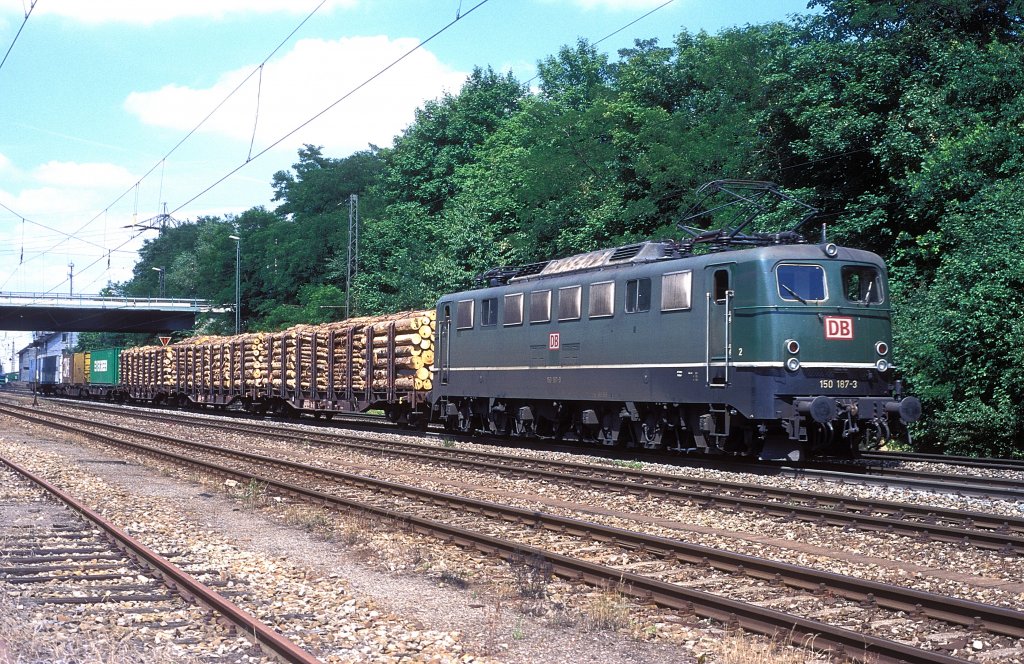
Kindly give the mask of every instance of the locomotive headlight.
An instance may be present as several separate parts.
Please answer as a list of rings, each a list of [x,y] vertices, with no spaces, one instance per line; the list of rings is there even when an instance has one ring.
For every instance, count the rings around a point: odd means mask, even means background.
[[[888,370],[890,366],[888,361],[884,358],[880,358],[880,359],[876,361],[876,368],[880,373]]]
[[[796,357],[791,357],[786,360],[785,365],[788,370],[792,372],[796,372],[800,367],[800,360]]]
[[[822,248],[825,254],[830,258],[834,258],[838,255],[839,251],[838,247],[833,243],[826,243]]]
[[[887,343],[880,341],[875,344],[875,348],[876,352],[879,356],[885,356],[888,352],[889,349]]]
[[[793,339],[789,339],[784,342],[784,346],[787,352],[794,355],[798,353],[800,349],[799,342]]]

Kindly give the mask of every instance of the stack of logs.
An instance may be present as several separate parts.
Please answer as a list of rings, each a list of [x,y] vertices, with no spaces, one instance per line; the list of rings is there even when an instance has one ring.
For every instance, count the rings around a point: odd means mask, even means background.
[[[308,391],[315,385],[317,391],[324,394],[331,387],[336,394],[343,394],[350,386],[353,391],[366,391],[368,379],[375,390],[389,388],[388,365],[389,355],[393,353],[395,372],[393,388],[403,390],[430,390],[432,386],[430,368],[433,363],[434,348],[435,312],[431,310],[353,319],[322,325],[299,325],[269,336],[267,353],[270,385]],[[389,343],[390,327],[394,324],[394,344]],[[371,337],[372,353],[366,353],[368,337]],[[372,355],[372,366],[367,367],[367,361]],[[328,384],[333,374],[333,385]],[[350,375],[352,384],[347,384]]]
[[[389,357],[394,359],[394,389],[424,391],[432,389],[431,370],[434,361],[435,311],[428,310],[354,319],[320,325],[299,325],[277,333],[256,333],[222,337],[194,337],[167,347],[155,346],[131,348],[122,352],[122,382],[135,386],[176,387],[185,390],[214,391],[233,394],[271,389],[275,393],[280,387],[308,392],[315,388],[320,395],[326,395],[331,387],[339,398],[350,388],[356,392],[366,392],[368,379],[375,391],[389,388]],[[368,337],[373,351],[367,354]]]
[[[147,346],[126,349],[121,352],[120,361],[121,383],[137,386],[147,386],[157,390],[175,386],[174,354],[170,347],[156,346]]]

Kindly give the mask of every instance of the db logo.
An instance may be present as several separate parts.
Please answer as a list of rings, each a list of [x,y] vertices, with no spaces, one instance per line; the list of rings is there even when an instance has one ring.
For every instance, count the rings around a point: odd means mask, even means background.
[[[853,319],[848,317],[825,316],[824,320],[825,339],[846,340],[851,340],[854,338],[853,333]]]
[[[549,333],[549,350],[560,350],[560,333]]]

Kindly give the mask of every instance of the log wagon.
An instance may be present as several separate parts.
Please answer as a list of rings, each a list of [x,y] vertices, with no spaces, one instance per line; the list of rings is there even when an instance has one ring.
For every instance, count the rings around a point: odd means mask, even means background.
[[[131,400],[182,407],[195,406],[227,407],[236,405],[250,412],[294,416],[304,413],[329,418],[339,412],[362,412],[380,408],[394,421],[405,422],[424,404],[431,389],[434,348],[435,311],[431,310],[361,318],[320,325],[298,325],[280,332],[264,332],[227,336],[198,336],[167,346],[151,346],[128,349],[122,353],[122,382]]]

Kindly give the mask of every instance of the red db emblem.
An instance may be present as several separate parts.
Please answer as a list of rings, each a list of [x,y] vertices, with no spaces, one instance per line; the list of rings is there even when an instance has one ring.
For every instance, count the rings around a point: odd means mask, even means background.
[[[832,340],[851,340],[854,338],[853,331],[853,319],[849,317],[826,316],[824,319],[825,338]]]
[[[549,333],[549,350],[560,350],[560,333]]]

